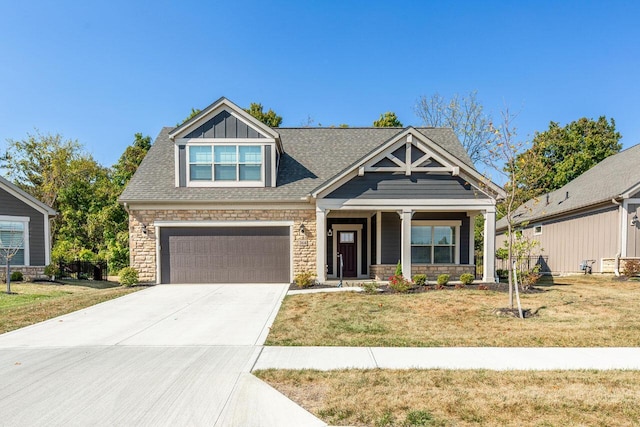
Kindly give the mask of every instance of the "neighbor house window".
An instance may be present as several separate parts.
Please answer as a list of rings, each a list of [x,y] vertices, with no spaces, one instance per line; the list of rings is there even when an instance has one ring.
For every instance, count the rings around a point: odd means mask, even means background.
[[[456,263],[456,237],[459,229],[459,225],[447,225],[425,224],[418,223],[412,224],[411,231],[411,241],[412,263],[425,264],[452,263]]]
[[[12,265],[26,265],[25,252],[26,242],[25,238],[27,234],[25,231],[28,227],[28,222],[22,221],[0,220],[0,263],[5,264],[7,256],[12,257],[10,261]]]
[[[542,225],[540,224],[533,226],[533,234],[536,235],[541,235],[542,233]]]
[[[262,168],[263,158],[261,146],[243,145],[189,145],[189,180],[193,182],[262,182]]]

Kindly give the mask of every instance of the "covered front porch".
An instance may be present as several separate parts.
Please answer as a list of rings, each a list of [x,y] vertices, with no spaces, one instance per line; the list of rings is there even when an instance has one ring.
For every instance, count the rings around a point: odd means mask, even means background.
[[[317,243],[317,277],[320,282],[341,278],[386,280],[395,273],[397,262],[401,263],[404,277],[410,279],[416,274],[426,274],[429,280],[433,280],[440,274],[449,274],[454,281],[463,273],[475,274],[474,250],[475,218],[479,215],[484,215],[484,250],[482,276],[476,278],[486,282],[494,282],[495,224],[495,205],[478,201],[456,206],[418,206],[414,203],[390,207],[388,201],[375,206],[362,206],[347,202],[337,205],[326,200],[318,200],[316,211]],[[340,261],[342,255],[342,269]]]

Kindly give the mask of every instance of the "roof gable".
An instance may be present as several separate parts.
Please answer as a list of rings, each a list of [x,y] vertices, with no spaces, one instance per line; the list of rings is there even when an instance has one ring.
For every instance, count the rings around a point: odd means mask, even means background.
[[[401,172],[408,176],[414,173],[446,173],[456,176],[460,175],[478,189],[491,197],[503,196],[504,192],[500,187],[488,181],[472,167],[467,163],[448,152],[428,137],[411,126],[400,132],[353,163],[347,168],[334,176],[312,191],[312,197],[321,197],[328,194],[347,181],[355,176],[362,176],[366,173],[387,172],[397,173]],[[488,194],[486,190],[489,190],[492,194]]]
[[[224,97],[222,97],[204,109],[194,117],[170,131],[168,136],[171,140],[195,138],[214,138],[269,139],[275,141],[279,151],[283,152],[279,133],[257,119],[235,104]]]
[[[54,216],[57,214],[56,211],[51,208],[24,191],[4,178],[0,176],[0,188],[4,189],[8,193],[40,212],[49,216]]]

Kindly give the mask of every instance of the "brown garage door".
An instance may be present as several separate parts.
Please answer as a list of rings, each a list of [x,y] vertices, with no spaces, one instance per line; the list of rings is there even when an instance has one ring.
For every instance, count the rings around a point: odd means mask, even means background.
[[[289,227],[214,227],[210,228],[162,227],[160,233],[161,283],[290,283],[290,242]]]

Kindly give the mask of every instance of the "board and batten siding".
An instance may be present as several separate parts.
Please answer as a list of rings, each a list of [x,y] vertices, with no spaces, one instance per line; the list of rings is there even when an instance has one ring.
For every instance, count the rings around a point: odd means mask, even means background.
[[[44,224],[45,219],[45,215],[11,194],[0,188],[0,215],[29,217],[29,253],[31,266],[45,266],[45,247]]]
[[[228,112],[222,111],[211,119],[189,133],[183,138],[264,138],[264,136]]]
[[[601,272],[601,258],[614,258],[618,250],[619,244],[618,238],[619,232],[619,215],[618,206],[613,206],[549,221],[531,221],[524,231],[525,236],[539,241],[542,251],[536,250],[534,254],[548,257],[548,267],[552,274],[575,273],[581,272],[579,268],[580,264],[583,260],[595,260],[593,267],[593,273]],[[498,236],[496,243],[497,248],[503,247],[506,239],[506,231]],[[534,236],[534,227],[542,224],[542,233]]]
[[[640,204],[629,204],[628,207],[627,222],[628,226],[627,231],[627,238],[626,257],[640,257],[640,222],[633,225],[631,223],[634,215],[638,215],[640,218]]]

